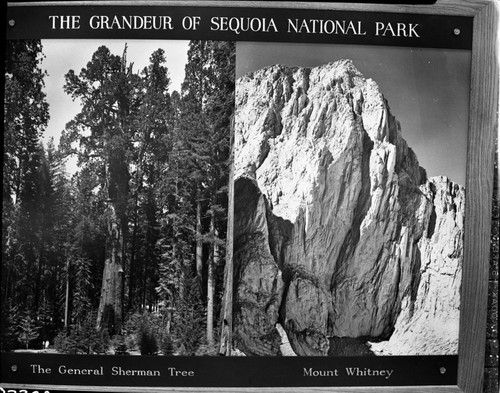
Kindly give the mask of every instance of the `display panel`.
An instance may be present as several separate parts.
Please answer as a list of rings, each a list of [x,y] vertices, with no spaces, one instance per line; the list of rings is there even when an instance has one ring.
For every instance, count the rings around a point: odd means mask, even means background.
[[[2,381],[7,386],[58,387],[163,387],[296,387],[400,387],[404,390],[454,386],[467,392],[476,382],[465,373],[472,351],[469,316],[484,289],[477,281],[477,263],[467,256],[484,252],[474,234],[485,213],[470,208],[470,194],[476,202],[477,174],[489,164],[474,141],[478,85],[467,77],[478,73],[478,51],[474,53],[472,23],[485,5],[448,14],[420,6],[369,12],[341,5],[330,10],[233,7],[179,7],[167,4],[146,9],[128,6],[10,6],[7,78],[5,102],[18,104],[5,114],[4,204],[11,208],[4,220],[3,290],[8,303],[2,358]],[[53,79],[58,74],[60,100],[50,98]],[[26,69],[35,83],[31,88],[20,83]],[[36,91],[45,83],[46,99]],[[38,103],[23,111],[22,102]]]

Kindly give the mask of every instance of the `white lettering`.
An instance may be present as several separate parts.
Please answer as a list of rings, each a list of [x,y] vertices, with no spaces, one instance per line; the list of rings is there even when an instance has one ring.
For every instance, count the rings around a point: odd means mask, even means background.
[[[80,29],[80,16],[76,15],[52,15],[48,17],[52,24],[52,29]]]
[[[182,25],[184,30],[197,30],[198,25],[199,27],[201,17],[197,16],[192,16],[194,17],[189,16],[185,16],[182,21]]]
[[[393,370],[381,370],[366,368],[360,369],[362,368],[356,367],[346,367],[345,369],[348,376],[353,377],[384,377],[385,379],[389,379],[393,373],[395,371]]]
[[[111,18],[106,15],[93,15],[89,20],[90,29],[115,30],[113,29],[122,30],[127,29],[138,30],[142,29],[149,30],[173,30],[172,19],[170,16],[160,15],[152,16],[148,15],[142,16],[137,15],[125,16],[119,16],[115,15]]]
[[[194,371],[180,370],[178,370],[174,367],[170,367],[168,368],[170,376],[179,377],[191,377],[195,375]]]
[[[314,370],[313,368],[309,368],[309,369],[304,368],[303,370],[304,376],[313,377],[335,377],[339,376],[338,370],[337,369],[333,370]]]
[[[414,36],[420,38],[420,35],[414,30],[419,26],[418,24],[414,24],[410,23],[409,28],[409,37],[413,37]]]
[[[292,32],[300,34],[304,33],[307,34],[339,34],[346,35],[350,34],[355,35],[366,35],[366,31],[364,31],[361,21],[332,20],[308,19],[309,20],[303,19],[288,19],[288,27],[287,32],[290,33]]]
[[[386,36],[388,35],[394,37],[416,37],[420,38],[420,36],[415,29],[420,25],[411,23],[408,25],[404,23],[396,23],[394,28],[390,22],[386,24],[382,22],[375,22],[376,36]]]
[[[274,19],[263,18],[237,17],[211,17],[211,31],[231,31],[236,34],[240,34],[242,32],[246,32],[250,31],[255,32],[263,32],[267,33],[271,31],[278,32]]]

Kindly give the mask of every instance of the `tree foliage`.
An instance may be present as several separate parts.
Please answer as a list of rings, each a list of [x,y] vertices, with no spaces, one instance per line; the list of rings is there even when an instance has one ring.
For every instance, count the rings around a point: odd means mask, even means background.
[[[39,331],[38,333],[39,328],[35,324],[35,320],[31,316],[27,314],[20,320],[19,329],[18,327],[19,332],[18,337],[19,341],[24,344],[27,350],[29,347],[29,343],[39,337]]]
[[[57,148],[51,140],[44,144],[41,139],[49,114],[43,91],[45,72],[41,70],[42,47],[39,41],[20,41],[7,46],[4,151],[2,307],[13,310],[3,323],[7,329],[2,336],[2,348],[10,349],[42,340],[55,340],[58,351],[70,353],[105,353],[114,345],[114,354],[133,352],[194,355],[207,352],[206,348],[213,347],[214,328],[220,308],[221,274],[224,265],[227,206],[230,124],[234,109],[234,42],[190,41],[184,81],[180,92],[171,92],[168,64],[169,53],[160,48],[150,55],[148,65],[137,72],[127,58],[127,46],[119,56],[104,46],[98,47],[83,70],[66,72],[64,91],[81,104],[79,112],[65,127]],[[78,156],[78,171],[70,177],[65,173],[64,162],[68,156]],[[35,311],[29,319],[13,309],[13,303]],[[23,326],[23,332],[13,330],[11,326]]]

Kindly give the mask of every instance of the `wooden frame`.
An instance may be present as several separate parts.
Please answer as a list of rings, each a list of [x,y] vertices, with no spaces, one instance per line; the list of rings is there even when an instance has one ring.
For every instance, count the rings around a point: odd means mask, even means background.
[[[497,48],[498,11],[493,1],[477,0],[439,0],[433,5],[393,5],[381,4],[282,2],[245,1],[140,1],[97,2],[101,5],[147,5],[170,6],[183,5],[213,7],[223,6],[309,9],[424,14],[435,15],[464,16],[473,18],[473,35],[467,164],[466,185],[467,194],[466,205],[463,277],[462,281],[458,373],[457,386],[393,387],[363,387],[295,388],[294,391],[335,392],[396,392],[478,393],[482,391],[485,352],[487,300],[493,176],[493,161],[495,146],[495,135],[498,131],[498,59],[495,55]],[[144,392],[172,391],[181,392],[201,392],[290,391],[290,388],[177,388],[143,388]],[[32,386],[17,384],[2,387],[17,389],[58,389],[108,391],[116,391],[114,387],[44,386]],[[137,388],[122,387],[121,391],[136,392]],[[92,1],[78,2],[79,5],[94,5]],[[46,5],[61,5],[61,2],[47,2]]]

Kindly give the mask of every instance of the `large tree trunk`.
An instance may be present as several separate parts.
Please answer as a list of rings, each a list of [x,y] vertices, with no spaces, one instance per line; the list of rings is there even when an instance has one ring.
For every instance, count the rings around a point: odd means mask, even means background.
[[[212,259],[213,258],[209,258],[208,265],[208,270],[207,293],[207,342],[210,346],[214,343],[213,332],[213,323],[214,301],[213,297],[214,295],[214,278],[213,269],[214,263]]]
[[[116,209],[114,205],[110,204],[108,211],[108,244],[107,257],[104,268],[100,301],[97,319],[97,329],[106,328],[111,335],[121,333],[121,328],[123,307],[122,303],[123,287],[123,245],[123,235],[120,221],[116,213]]]
[[[179,223],[175,222],[173,236],[172,254],[175,259],[179,260],[179,277],[178,281],[179,285],[178,289],[179,293],[179,302],[182,303],[184,302],[186,297],[185,282],[185,268],[183,258],[178,258],[177,255],[178,252],[177,247],[177,242],[181,237],[179,229]],[[177,212],[177,203],[178,205],[177,197],[179,194],[179,190],[178,186],[179,182],[179,175],[178,177],[179,170],[179,166],[176,160],[176,170],[175,195],[175,203],[173,204],[175,211],[173,212]],[[176,307],[176,301],[175,296],[171,300],[170,307]]]
[[[196,218],[196,266],[197,276],[200,288],[200,294],[203,294],[203,272],[202,255],[202,251],[203,243],[202,238],[201,215],[201,201],[199,197],[197,201]]]
[[[130,261],[128,269],[128,302],[127,309],[131,311],[134,307],[134,304],[136,300],[134,297],[137,277],[136,276],[137,272],[136,265],[136,250],[138,225],[137,212],[137,197],[136,197],[134,217],[133,231],[132,236],[131,242]]]
[[[41,295],[42,279],[42,275],[44,268],[44,257],[45,237],[44,233],[46,229],[45,226],[45,220],[42,220],[41,229],[42,227],[42,233],[38,252],[37,265],[38,267],[36,275],[35,284],[34,305],[33,308],[37,311],[39,308],[40,301]]]
[[[109,203],[107,211],[107,230],[106,257],[103,275],[100,301],[97,318],[97,329],[106,328],[110,335],[120,334],[123,316],[124,278],[125,254],[126,246],[125,241],[128,222],[126,213],[127,209],[129,185],[128,186],[129,177],[128,166],[126,162],[124,150],[119,147],[111,152],[108,171],[108,187]]]
[[[64,322],[64,326],[65,330],[67,330],[69,325],[69,307],[70,285],[70,260],[68,256],[66,256],[66,280],[65,301],[65,305]]]
[[[207,294],[207,341],[210,346],[214,343],[213,331],[214,313],[214,292],[215,287],[214,268],[218,264],[219,256],[219,249],[217,231],[215,227],[215,214],[212,210],[212,214],[210,226],[210,231],[213,235],[214,239],[212,255],[208,262]]]

